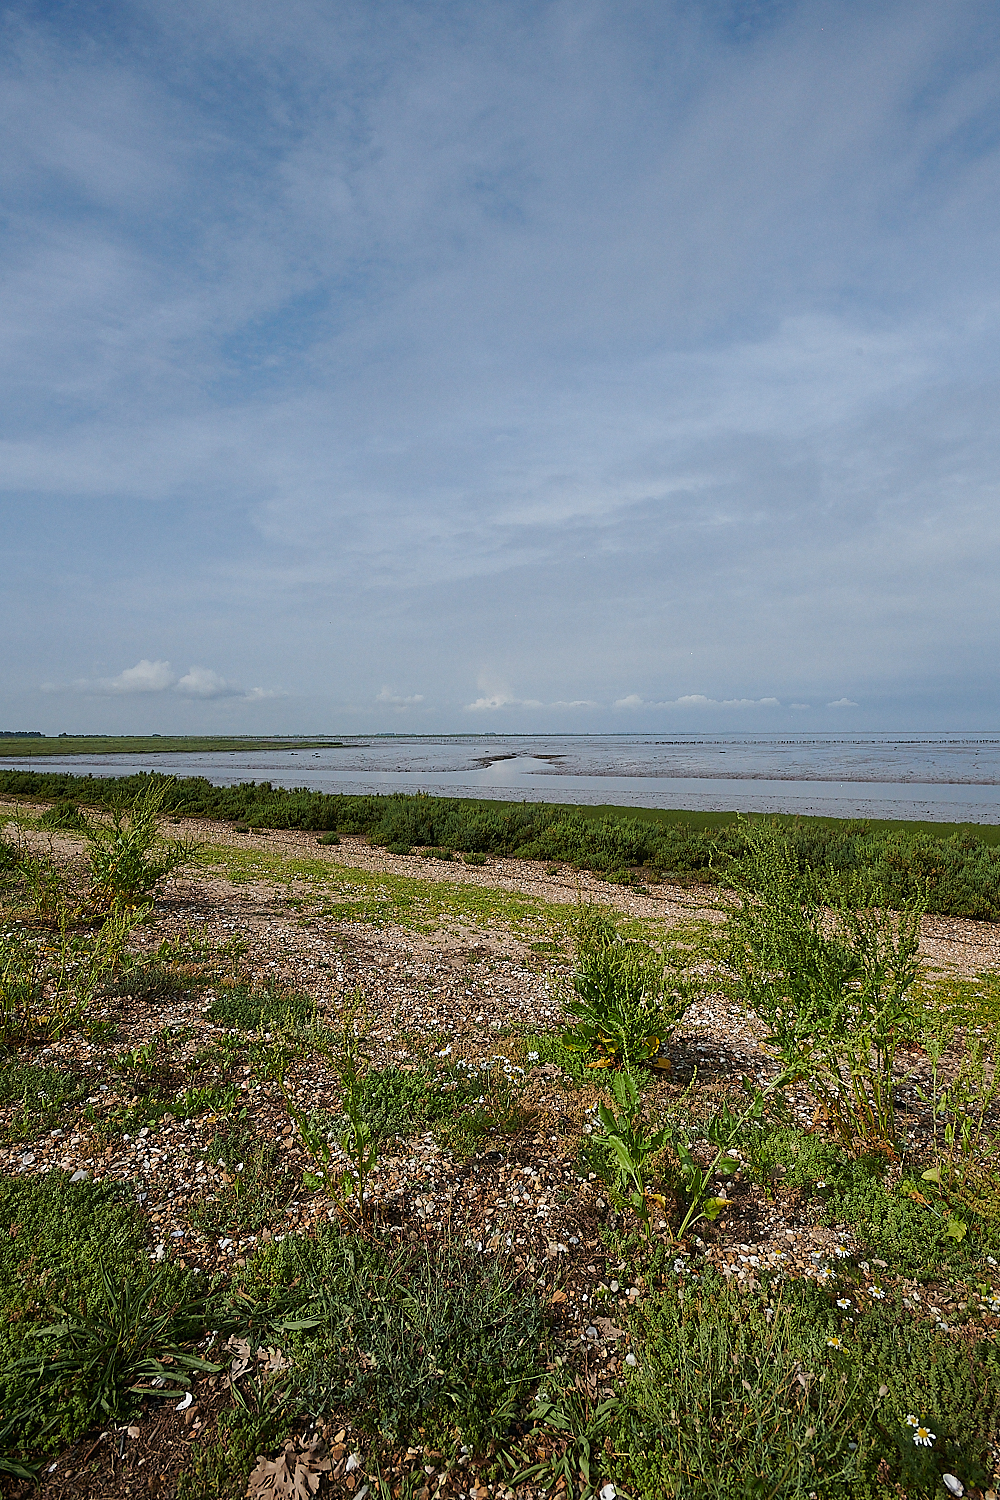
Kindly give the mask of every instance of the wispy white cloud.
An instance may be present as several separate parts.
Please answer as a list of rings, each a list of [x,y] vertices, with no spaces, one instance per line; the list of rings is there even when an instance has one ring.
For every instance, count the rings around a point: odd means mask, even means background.
[[[829,708],[855,708],[860,707],[858,703],[846,697],[842,697],[825,705]]]
[[[545,706],[541,700],[531,699],[522,699],[503,692],[494,692],[482,696],[472,702],[465,705],[465,710],[472,712],[490,712],[506,708],[539,709]]]
[[[668,709],[672,708],[693,709],[718,709],[779,708],[783,705],[776,697],[715,699],[702,694],[693,694],[683,695],[673,700],[655,701],[644,700],[637,694],[632,694],[615,701],[613,707],[621,709]],[[791,705],[797,707],[803,707],[808,705]]]
[[[397,694],[389,686],[383,686],[375,699],[376,703],[402,708],[413,706],[424,702],[424,694],[402,695]]]
[[[209,668],[193,665],[180,677],[166,660],[153,661],[144,658],[135,665],[112,678],[78,678],[67,684],[45,683],[40,690],[47,694],[72,693],[94,697],[113,697],[146,694],[174,693],[192,699],[234,698],[250,701],[288,696],[283,690],[268,690],[257,687],[248,691]]]

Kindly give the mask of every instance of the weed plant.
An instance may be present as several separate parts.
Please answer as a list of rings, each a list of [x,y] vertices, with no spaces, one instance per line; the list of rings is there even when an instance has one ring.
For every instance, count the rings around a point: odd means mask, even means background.
[[[295,1192],[295,1182],[283,1163],[281,1150],[275,1142],[259,1135],[243,1112],[214,1135],[206,1151],[208,1161],[225,1167],[225,1179],[218,1189],[204,1198],[195,1209],[192,1220],[204,1233],[229,1235],[254,1233],[278,1221]]]
[[[192,861],[201,847],[193,841],[165,840],[160,833],[159,824],[171,786],[169,781],[149,778],[141,790],[129,800],[116,800],[111,804],[109,816],[103,821],[85,820],[84,834],[89,844],[92,881],[91,897],[97,908],[110,912],[134,911],[146,906],[167,876]]]
[[[233,1386],[233,1406],[218,1415],[213,1441],[203,1443],[193,1450],[189,1464],[179,1476],[175,1500],[242,1500],[246,1493],[246,1478],[259,1454],[276,1451],[289,1434],[295,1421],[295,1411],[282,1401],[282,1391],[270,1382],[247,1378]]]
[[[847,1147],[895,1149],[897,1142],[894,1067],[900,1045],[914,1039],[917,1027],[910,990],[916,978],[921,902],[914,899],[899,915],[890,914],[867,892],[867,904],[858,908],[842,890],[823,885],[810,871],[800,871],[793,848],[761,824],[748,830],[751,856],[739,890],[740,905],[727,924],[723,955],[736,993],[743,997],[767,1028],[764,1044],[777,1057],[788,1082],[804,1081],[820,1106],[822,1115]]]
[[[563,1047],[585,1054],[589,1067],[634,1069],[643,1063],[666,1070],[671,1065],[663,1050],[676,1025],[694,997],[694,987],[683,975],[685,959],[675,948],[664,951],[641,939],[624,937],[614,914],[606,906],[582,906],[575,921],[578,962],[572,983],[576,998],[567,1002],[565,1010],[575,1023],[560,1037]]]
[[[58,1417],[53,1408],[53,1395],[69,1389],[76,1391],[87,1425],[96,1421],[120,1422],[132,1414],[143,1396],[176,1397],[191,1385],[191,1372],[217,1372],[221,1367],[206,1361],[188,1349],[202,1337],[212,1316],[207,1297],[184,1282],[170,1261],[122,1284],[103,1261],[98,1265],[98,1282],[82,1309],[60,1305],[57,1322],[32,1330],[32,1347],[11,1364],[0,1378],[9,1383],[16,1421],[25,1429],[47,1430]]]
[[[44,942],[34,939],[25,929],[0,932],[0,1041],[10,1045],[58,1037],[84,1024],[96,1001],[114,989],[130,932],[142,918],[143,911],[123,911],[109,915],[98,929],[73,927],[74,914],[64,908],[59,914],[56,940]]]
[[[64,799],[47,808],[39,818],[39,827],[85,834],[88,826],[86,820],[81,813],[77,803],[69,799]]]

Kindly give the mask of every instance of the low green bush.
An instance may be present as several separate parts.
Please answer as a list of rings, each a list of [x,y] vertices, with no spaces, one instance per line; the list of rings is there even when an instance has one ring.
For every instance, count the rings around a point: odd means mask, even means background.
[[[529,857],[634,880],[670,876],[679,880],[729,884],[747,853],[747,830],[753,821],[737,819],[713,828],[695,828],[682,817],[637,818],[616,814],[599,817],[542,803],[512,804],[406,794],[356,796],[277,788],[267,781],[222,788],[198,776],[169,782],[170,810],[189,816],[222,819],[246,828],[286,828],[359,834],[395,853],[407,853],[414,847],[448,848],[462,854]],[[928,910],[941,915],[1000,920],[1000,848],[966,828],[942,837],[924,829],[887,827],[859,820],[798,819],[780,824],[800,866],[842,875],[865,872],[894,906],[925,897]],[[69,800],[100,807],[143,794],[159,778],[140,775],[108,779],[60,773],[0,771],[0,794],[43,800]]]
[[[41,827],[77,832],[85,832],[87,827],[86,819],[81,815],[77,802],[67,799],[53,804],[38,818]]]

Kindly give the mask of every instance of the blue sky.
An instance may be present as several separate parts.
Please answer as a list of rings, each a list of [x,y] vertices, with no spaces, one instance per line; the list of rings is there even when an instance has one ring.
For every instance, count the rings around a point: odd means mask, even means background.
[[[0,729],[207,732],[1000,728],[996,665],[1000,546],[1000,14],[993,3],[742,3],[738,0],[421,4],[248,0],[135,0],[135,4],[14,4],[2,20],[1,130],[0,467],[2,534]]]

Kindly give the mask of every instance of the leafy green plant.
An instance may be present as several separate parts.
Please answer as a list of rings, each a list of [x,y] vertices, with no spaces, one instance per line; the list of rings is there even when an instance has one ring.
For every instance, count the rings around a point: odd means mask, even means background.
[[[614,1460],[606,1452],[619,1407],[618,1398],[610,1397],[595,1403],[582,1379],[567,1368],[563,1359],[556,1356],[554,1373],[538,1393],[527,1419],[533,1423],[532,1430],[519,1447],[522,1457],[543,1452],[544,1457],[513,1474],[509,1482],[515,1487],[533,1479],[537,1482],[544,1476],[542,1488],[562,1490],[566,1495],[588,1500],[595,1495]]]
[[[349,1169],[339,1174],[333,1168],[329,1134],[295,1105],[284,1083],[283,1074],[279,1079],[287,1106],[318,1171],[303,1176],[307,1186],[322,1188],[346,1206],[351,1197],[355,1198],[358,1221],[363,1225],[366,1217],[365,1188],[368,1176],[378,1160],[379,1143],[365,1114],[364,1086],[367,1058],[363,1044],[363,1032],[357,1024],[361,1004],[360,995],[356,995],[354,1003],[343,1011],[338,1045],[335,1051],[325,1053],[341,1080],[343,1120],[339,1141],[348,1157]]]
[[[648,1134],[642,1124],[639,1089],[633,1076],[627,1072],[620,1072],[612,1078],[612,1090],[617,1110],[602,1103],[598,1106],[598,1116],[602,1129],[599,1141],[610,1149],[616,1162],[619,1179],[628,1188],[628,1199],[648,1237],[651,1233],[648,1186],[654,1159],[671,1138],[671,1131],[665,1128]],[[662,1196],[653,1195],[662,1206],[666,1203]]]
[[[128,802],[114,803],[106,821],[86,820],[85,835],[89,843],[93,901],[98,908],[111,912],[134,911],[146,905],[167,876],[192,861],[201,847],[195,841],[162,839],[159,824],[171,783],[151,776],[142,790]]]
[[[666,1071],[670,1062],[663,1053],[664,1045],[694,996],[693,987],[682,975],[674,953],[668,955],[643,940],[623,937],[607,909],[584,909],[577,918],[578,968],[572,979],[576,998],[566,1003],[565,1011],[575,1022],[560,1038],[565,1047],[586,1054],[590,1068],[634,1068],[642,1062]]]
[[[736,1113],[727,1103],[708,1121],[685,1127],[670,1119],[659,1130],[648,1132],[642,1122],[639,1088],[633,1076],[623,1071],[612,1078],[612,1089],[617,1110],[600,1103],[597,1112],[602,1131],[594,1136],[595,1143],[607,1147],[616,1163],[619,1181],[627,1188],[628,1201],[642,1224],[647,1237],[651,1235],[650,1202],[666,1207],[663,1196],[649,1191],[655,1159],[669,1146],[673,1154],[672,1171],[681,1189],[685,1210],[673,1237],[680,1242],[694,1225],[703,1220],[714,1221],[727,1205],[727,1199],[708,1194],[715,1179],[735,1173],[742,1166],[739,1156],[733,1154],[736,1144],[743,1141],[752,1125],[763,1116],[767,1092],[757,1089],[746,1109]],[[696,1134],[713,1148],[706,1166],[699,1163],[691,1150],[691,1137]],[[781,1085],[779,1079],[770,1089]]]
[[[46,1410],[55,1391],[65,1384],[81,1386],[90,1418],[119,1420],[136,1408],[137,1398],[149,1396],[175,1397],[190,1385],[190,1371],[216,1372],[221,1368],[190,1352],[190,1345],[199,1339],[208,1325],[209,1309],[205,1295],[178,1296],[176,1269],[166,1262],[155,1269],[148,1281],[120,1283],[103,1263],[100,1268],[100,1298],[83,1311],[62,1307],[60,1321],[31,1331],[36,1351],[25,1354],[0,1376],[0,1382],[15,1385],[22,1405],[18,1416],[25,1426],[46,1425]]]
[[[955,1045],[957,1026],[941,1019],[924,1032],[922,1040],[932,1070],[928,1090],[917,1085],[917,1095],[930,1111],[932,1117],[935,1162],[921,1174],[928,1192],[934,1193],[950,1209],[985,1212],[1000,1223],[1000,1185],[995,1168],[996,1144],[987,1132],[986,1121],[1000,1092],[1000,1078],[996,1069],[986,1064],[984,1039],[980,1036],[967,1037],[957,1065],[946,1080],[941,1067],[943,1056]],[[966,1221],[951,1211],[949,1229],[952,1237],[962,1238]],[[983,1201],[987,1195],[994,1200],[992,1206]]]
[[[803,1080],[818,1102],[820,1110],[845,1145],[879,1146],[893,1151],[897,1140],[893,1069],[901,1042],[912,1040],[918,1023],[908,993],[918,974],[916,960],[923,903],[914,899],[896,916],[874,903],[870,892],[844,891],[843,883],[823,885],[810,871],[800,872],[792,846],[767,827],[757,823],[746,830],[751,856],[738,888],[741,906],[729,918],[724,939],[724,960],[734,985],[768,1029],[763,1043],[779,1058],[788,1082]]]
[[[93,1399],[105,1381],[106,1364],[98,1358],[89,1376],[83,1335],[71,1337],[78,1366],[61,1370],[54,1361],[72,1353],[70,1335],[36,1334],[68,1321],[105,1318],[116,1325],[124,1341],[130,1339],[129,1319],[139,1319],[190,1300],[189,1274],[177,1268],[163,1269],[145,1313],[135,1306],[116,1315],[106,1299],[105,1274],[113,1285],[116,1297],[151,1286],[145,1223],[129,1190],[106,1182],[70,1182],[68,1173],[53,1171],[41,1176],[0,1177],[0,1218],[6,1229],[0,1237],[0,1431],[10,1428],[7,1458],[19,1463],[35,1461],[39,1455],[68,1445],[85,1432],[93,1419]]]

